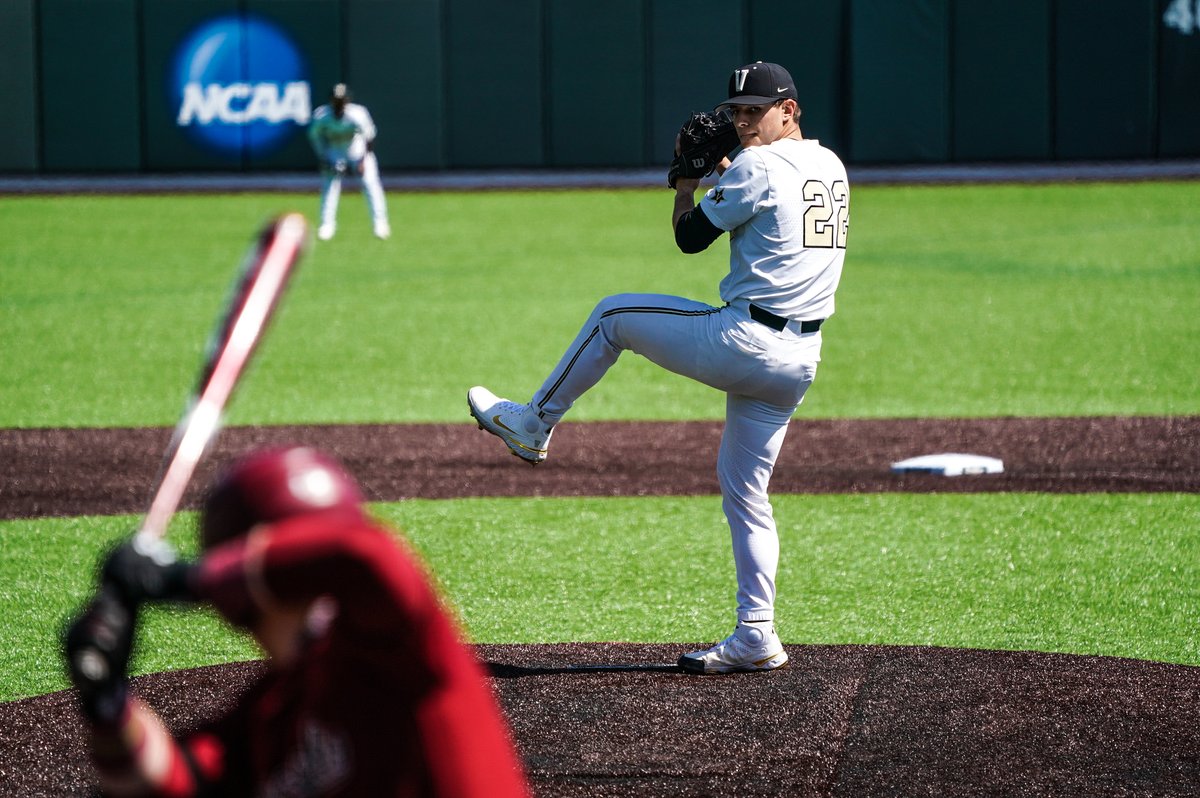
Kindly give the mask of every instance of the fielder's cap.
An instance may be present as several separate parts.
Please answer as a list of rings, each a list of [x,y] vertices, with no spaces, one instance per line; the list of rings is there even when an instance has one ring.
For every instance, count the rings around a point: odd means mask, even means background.
[[[351,99],[351,93],[348,87],[345,83],[339,83],[334,85],[331,91],[331,97],[333,100],[348,101]]]
[[[785,68],[775,63],[766,63],[759,61],[734,70],[729,81],[729,98],[716,107],[720,108],[731,105],[759,105],[772,103],[781,99],[799,99],[793,78]]]

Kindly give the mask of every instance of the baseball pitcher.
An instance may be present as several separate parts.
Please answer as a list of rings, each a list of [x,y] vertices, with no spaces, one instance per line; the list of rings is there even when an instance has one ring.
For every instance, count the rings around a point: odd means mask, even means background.
[[[468,392],[469,409],[481,428],[501,438],[512,453],[535,465],[545,459],[553,429],[578,398],[598,382],[624,350],[631,350],[668,369],[726,393],[726,421],[717,459],[717,474],[732,541],[737,586],[735,631],[712,648],[684,654],[678,661],[682,670],[702,674],[775,669],[789,661],[774,624],[779,541],[767,487],[791,419],[813,381],[820,358],[823,322],[832,315],[846,250],[849,198],[846,170],[835,153],[801,134],[796,86],[789,72],[777,64],[757,62],[734,70],[727,97],[714,114],[693,115],[680,131],[667,181],[675,190],[672,219],[675,241],[683,253],[701,252],[727,231],[730,235],[729,271],[719,285],[722,306],[666,295],[624,294],[602,299],[552,372],[527,405],[502,399],[479,385]],[[715,170],[722,176],[696,203],[701,178]]]

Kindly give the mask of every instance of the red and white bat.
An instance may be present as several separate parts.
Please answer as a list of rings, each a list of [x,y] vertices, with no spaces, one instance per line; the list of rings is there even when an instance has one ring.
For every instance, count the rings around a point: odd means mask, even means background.
[[[136,536],[137,542],[146,543],[162,538],[200,459],[218,431],[223,411],[246,365],[254,351],[297,263],[309,244],[308,225],[303,214],[289,213],[274,219],[264,227],[242,264],[237,281],[210,341],[197,386],[166,450],[163,466],[148,510]]]

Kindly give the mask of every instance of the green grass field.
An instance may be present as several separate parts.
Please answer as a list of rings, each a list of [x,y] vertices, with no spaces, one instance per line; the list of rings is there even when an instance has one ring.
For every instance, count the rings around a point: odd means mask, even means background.
[[[1200,413],[1196,358],[1200,335],[1200,182],[1028,186],[863,187],[852,198],[850,246],[838,313],[828,325],[821,373],[800,414],[807,417],[1179,415]],[[625,191],[392,194],[393,240],[372,240],[360,197],[345,197],[338,239],[316,247],[304,264],[227,417],[227,423],[466,422],[463,393],[478,382],[520,399],[532,392],[599,297],[620,291],[662,291],[714,302],[727,255],[723,242],[698,257],[677,254],[669,234],[670,198],[664,191]],[[779,627],[787,643],[901,643],[1096,653],[1200,664],[1190,625],[1197,609],[1196,538],[1200,501],[1195,495],[776,496],[783,541]],[[315,209],[316,196],[238,194],[221,196],[0,198],[0,332],[4,362],[0,427],[172,425],[178,417],[235,266],[258,226],[273,212]],[[732,621],[732,566],[718,500],[713,498],[617,500],[520,499],[398,503],[375,508],[408,532],[478,642],[594,640],[701,641],[724,635]],[[57,625],[84,595],[95,554],[135,523],[129,516],[0,522],[0,701],[64,688],[56,646]],[[572,420],[720,418],[723,398],[628,355],[572,414]],[[148,672],[256,656],[254,650],[211,618],[160,611],[150,616],[136,667]],[[178,517],[171,539],[189,552],[192,518]]]
[[[1197,413],[1200,409],[1194,354],[1200,339],[1200,183],[862,188],[853,193],[850,246],[837,314],[828,325],[821,376],[803,412],[809,417],[893,417]],[[231,423],[462,421],[464,388],[482,382],[506,394],[531,394],[600,297],[622,291],[667,292],[713,302],[728,256],[724,241],[697,257],[678,254],[669,232],[670,198],[663,191],[627,191],[401,194],[390,197],[396,237],[386,243],[371,239],[360,197],[346,196],[338,239],[313,249],[227,419]],[[314,209],[315,195],[237,195],[229,196],[0,198],[0,324],[6,375],[0,427],[174,424],[236,265],[258,225],[272,212]],[[723,398],[628,355],[576,411],[575,420],[717,418],[723,414]]]

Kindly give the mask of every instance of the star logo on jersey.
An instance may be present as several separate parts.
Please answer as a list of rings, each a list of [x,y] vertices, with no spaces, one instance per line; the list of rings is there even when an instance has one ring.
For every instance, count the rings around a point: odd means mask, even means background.
[[[714,205],[719,204],[724,200],[724,188],[715,188],[710,190],[707,197],[712,201]]]

